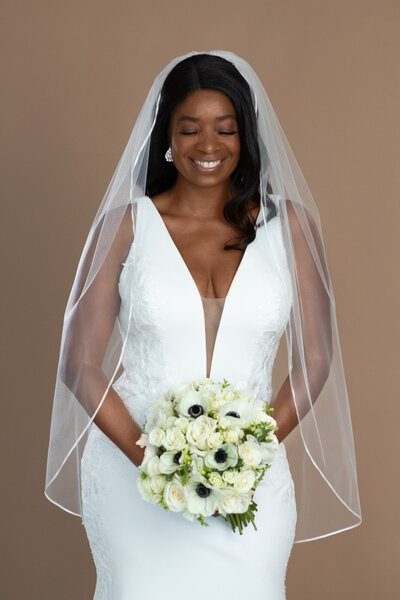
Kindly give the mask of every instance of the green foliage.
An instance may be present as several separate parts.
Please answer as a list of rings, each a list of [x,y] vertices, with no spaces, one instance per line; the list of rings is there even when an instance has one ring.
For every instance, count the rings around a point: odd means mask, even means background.
[[[203,519],[205,518],[201,515],[196,519],[202,524],[200,525],[207,526],[208,528],[209,524]]]

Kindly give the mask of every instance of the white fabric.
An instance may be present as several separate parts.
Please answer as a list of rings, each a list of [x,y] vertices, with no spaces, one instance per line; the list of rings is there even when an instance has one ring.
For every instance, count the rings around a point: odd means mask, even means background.
[[[222,517],[208,517],[209,527],[188,521],[180,515],[143,501],[136,487],[137,468],[93,422],[82,459],[82,495],[83,519],[97,570],[96,600],[151,600],[168,597],[178,600],[203,600],[214,595],[220,586],[228,600],[281,600],[285,598],[285,573],[294,538],[297,514],[293,481],[283,442],[277,459],[255,491],[254,500],[259,504],[256,516],[257,532],[250,523],[242,535],[232,530]],[[119,317],[123,329],[132,288],[135,317],[123,357],[124,373],[113,385],[136,421],[143,425],[149,405],[170,386],[206,375],[205,313],[198,290],[151,199],[144,195],[138,202],[135,261],[135,269],[130,269],[131,255],[127,258],[118,283],[122,301]],[[259,235],[247,248],[225,300],[214,349],[210,376],[216,380],[225,377],[234,384],[250,390],[254,397],[265,399],[271,386],[271,377],[275,354],[290,311],[287,289],[270,269],[259,269],[259,260],[265,260]],[[285,257],[281,243],[278,218],[268,223],[284,269]],[[242,310],[251,300],[257,304],[257,298],[264,299],[257,311]],[[174,581],[169,597],[165,590],[172,572]]]

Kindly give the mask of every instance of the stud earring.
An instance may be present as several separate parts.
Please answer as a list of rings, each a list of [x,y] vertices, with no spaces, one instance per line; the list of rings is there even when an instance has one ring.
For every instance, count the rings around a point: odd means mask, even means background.
[[[165,158],[167,162],[173,162],[172,154],[170,146],[167,151],[165,153]]]

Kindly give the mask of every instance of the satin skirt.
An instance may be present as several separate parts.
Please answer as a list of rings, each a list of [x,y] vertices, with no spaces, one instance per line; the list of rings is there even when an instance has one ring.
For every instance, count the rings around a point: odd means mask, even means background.
[[[241,534],[234,532],[221,516],[208,518],[209,527],[202,526],[198,521],[188,522],[181,514],[164,510],[161,506],[148,503],[142,499],[136,486],[139,470],[96,425],[92,424],[82,459],[82,520],[96,567],[97,579],[94,600],[201,600],[222,597],[228,600],[284,600],[286,570],[294,539],[297,515],[293,480],[286,455],[284,443],[280,444],[277,458],[255,490],[254,499],[258,506],[255,518],[257,532],[250,523]]]

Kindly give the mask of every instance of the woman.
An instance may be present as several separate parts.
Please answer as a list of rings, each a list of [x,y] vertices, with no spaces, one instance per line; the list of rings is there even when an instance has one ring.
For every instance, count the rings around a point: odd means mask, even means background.
[[[293,543],[314,539],[356,526],[361,522],[351,424],[335,319],[334,301],[315,204],[261,84],[249,65],[231,52],[217,52],[191,53],[173,60],[156,78],[88,236],[66,311],[54,402],[45,493],[48,498],[66,510],[82,517],[97,569],[95,600],[167,597],[201,599],[204,595],[277,600],[284,598],[286,569]],[[142,500],[136,484],[140,466],[146,463],[146,452],[138,443],[149,406],[172,385],[208,376],[217,382],[226,379],[273,406],[279,444],[278,455],[254,494],[257,530],[247,526],[241,536],[233,532],[217,511],[206,528]],[[286,329],[289,374],[274,399],[271,385],[272,369],[282,333]],[[286,445],[294,457],[287,460]]]

